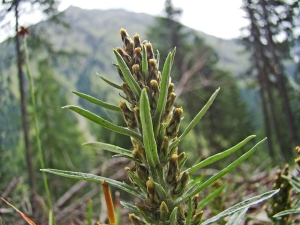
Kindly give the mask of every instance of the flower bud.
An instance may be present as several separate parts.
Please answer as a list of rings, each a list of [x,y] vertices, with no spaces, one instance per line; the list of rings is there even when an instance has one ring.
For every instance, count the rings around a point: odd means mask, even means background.
[[[133,92],[130,88],[128,84],[123,82],[121,86],[121,87],[123,91],[126,95],[127,99],[128,98],[127,100],[131,103],[135,102],[136,100],[136,98]]]
[[[138,34],[135,34],[133,38],[134,40],[134,48],[141,48],[141,42],[140,38]]]
[[[167,156],[169,148],[169,141],[167,136],[165,136],[162,141],[161,145],[158,152],[159,156],[160,162],[164,162]]]
[[[168,207],[164,201],[162,201],[162,204],[161,202],[159,210],[160,214],[160,220],[163,221],[167,221],[169,218],[170,213]]]
[[[158,82],[155,80],[151,80],[150,83],[150,88],[149,88],[151,93],[150,102],[150,106],[152,110],[155,110],[156,109],[159,96],[159,91]]]
[[[136,174],[140,179],[144,181],[148,180],[148,171],[146,167],[145,166],[136,164]]]
[[[175,93],[171,93],[169,97],[168,96],[167,100],[164,113],[163,116],[163,120],[167,120],[169,115],[170,115],[171,110],[172,111],[174,103],[176,98],[176,94]]]
[[[177,223],[180,225],[184,225],[185,223],[185,215],[184,211],[181,204],[180,206],[179,204],[177,212]]]
[[[192,197],[192,205],[193,211],[192,215],[194,216],[196,213],[196,211],[198,207],[199,195],[198,194]]]
[[[173,193],[175,196],[179,196],[182,195],[183,192],[189,180],[189,174],[188,172],[184,172],[181,176],[178,181],[175,185],[173,189]]]
[[[158,206],[160,203],[160,199],[156,190],[156,189],[155,185],[153,181],[149,179],[146,183],[147,190],[147,194],[148,202],[151,206]]]
[[[138,47],[134,49],[134,63],[140,65],[142,64],[142,52],[140,47]]]
[[[146,222],[143,221],[137,216],[133,213],[130,213],[129,216],[129,218],[134,225],[146,225]]]
[[[130,56],[120,48],[119,47],[116,49],[117,51],[121,56],[128,67],[128,68],[132,68],[131,67],[133,63],[133,62]]]
[[[147,43],[146,45],[147,59],[149,60],[154,58],[153,48],[152,47],[151,43]]]
[[[137,126],[138,129],[141,134],[142,134],[142,126],[140,116],[140,111],[138,107],[139,106],[137,106],[133,108],[133,110]]]
[[[147,205],[146,204],[146,203],[141,204],[139,203],[135,203],[136,208],[137,208],[142,216],[147,218],[147,219],[151,221],[152,220],[154,220],[154,222],[159,218],[155,218],[157,217],[157,213],[156,216],[153,212],[153,209]]]
[[[138,64],[134,64],[132,67],[132,72],[133,76],[135,79],[140,85],[140,87],[143,83],[143,78],[142,74],[140,70],[140,68]]]
[[[173,138],[176,137],[179,131],[179,127],[181,119],[182,114],[183,112],[182,108],[177,108],[175,109],[174,109],[172,118],[169,123],[166,129],[166,134],[169,138]]]
[[[130,39],[132,38],[126,37],[124,40],[124,48],[126,52],[129,56],[133,56],[134,44],[134,42]]]
[[[152,80],[154,80],[158,81],[159,79],[159,77],[157,67],[156,60],[154,59],[150,59],[148,62],[149,73],[148,78],[148,82]]]
[[[191,225],[197,225],[201,222],[203,214],[203,211],[201,211],[199,212],[192,217],[192,220]]]
[[[125,121],[128,127],[132,128],[130,129],[135,129],[137,125],[136,122],[135,118],[134,113],[130,110],[125,102],[120,102],[119,107],[121,110]]]
[[[176,183],[179,172],[178,160],[178,156],[177,154],[173,154],[170,160],[167,174],[166,179],[169,184],[175,185]]]

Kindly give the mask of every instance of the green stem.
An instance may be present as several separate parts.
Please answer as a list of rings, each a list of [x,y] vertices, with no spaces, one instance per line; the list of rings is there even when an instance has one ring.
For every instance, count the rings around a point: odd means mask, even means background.
[[[33,85],[33,80],[31,76],[29,65],[29,60],[27,44],[26,37],[24,39],[25,60],[25,67],[28,80],[30,93],[31,97],[31,100],[33,108],[34,126],[36,133],[36,139],[38,151],[38,153],[41,169],[44,169],[45,167],[44,165],[43,154],[41,146],[38,121],[37,115],[36,104]],[[46,190],[46,195],[48,203],[48,209],[53,211],[53,208],[51,199],[50,192],[45,172],[42,172],[43,181],[45,190]],[[54,215],[52,212],[52,217],[53,225],[57,225],[54,219]]]

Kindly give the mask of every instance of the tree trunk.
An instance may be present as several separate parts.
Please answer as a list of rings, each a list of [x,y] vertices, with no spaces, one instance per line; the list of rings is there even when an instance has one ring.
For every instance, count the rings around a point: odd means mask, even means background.
[[[19,0],[15,1],[15,29],[16,33],[15,40],[16,52],[17,64],[19,84],[20,97],[21,111],[23,131],[24,136],[25,148],[25,152],[28,172],[28,176],[30,189],[30,199],[32,206],[34,216],[37,208],[36,205],[36,190],[35,179],[32,160],[32,155],[30,141],[29,134],[28,115],[26,105],[26,98],[24,84],[24,75],[22,69],[23,62],[23,58],[22,53],[20,47],[20,41],[18,33],[19,23],[18,25],[19,15],[18,7],[19,5]]]
[[[274,65],[273,66],[273,71],[277,81],[278,87],[282,100],[282,104],[286,118],[289,130],[290,137],[292,141],[293,147],[297,145],[297,133],[295,124],[293,119],[293,115],[289,102],[289,98],[286,89],[285,82],[283,78],[282,70],[280,61],[275,51],[275,44],[273,40],[273,34],[270,27],[268,13],[266,8],[266,4],[265,0],[261,0],[261,4],[263,11],[263,15],[265,22],[266,37],[268,41],[269,48],[271,53]]]

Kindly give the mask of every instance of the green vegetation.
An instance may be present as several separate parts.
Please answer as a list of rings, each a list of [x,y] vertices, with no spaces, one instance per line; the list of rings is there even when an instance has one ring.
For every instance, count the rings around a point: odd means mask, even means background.
[[[191,225],[210,224],[232,214],[246,214],[243,210],[276,194],[278,189],[244,201],[221,212],[215,216],[202,222],[203,211],[198,205],[198,194],[223,176],[231,171],[255,152],[265,139],[261,141],[235,161],[203,182],[194,181],[189,178],[191,173],[224,158],[238,150],[255,136],[250,136],[233,148],[208,158],[190,168],[183,168],[188,154],[179,150],[178,145],[196,125],[213,103],[220,89],[216,90],[204,106],[191,121],[184,131],[179,135],[179,128],[183,113],[183,108],[174,108],[174,85],[171,81],[171,68],[176,64],[175,55],[175,49],[168,54],[161,73],[157,66],[158,62],[153,53],[152,45],[147,41],[141,42],[140,37],[136,34],[132,40],[124,29],[121,29],[121,38],[123,42],[124,49],[118,48],[114,51],[118,64],[115,65],[123,82],[121,86],[127,102],[120,102],[119,105],[128,129],[112,123],[86,110],[76,106],[65,106],[68,108],[99,125],[115,132],[130,136],[133,147],[131,152],[116,146],[112,148],[105,147],[106,143],[99,143],[107,151],[119,152],[119,157],[130,158],[135,164],[134,168],[125,168],[132,186],[115,180],[90,174],[52,169],[42,169],[41,171],[47,172],[71,178],[90,181],[103,184],[107,183],[136,197],[141,200],[133,204],[125,202],[120,203],[130,210],[129,218],[134,225],[149,224]],[[115,224],[115,218],[108,195],[105,191],[107,207],[110,224]],[[112,108],[106,104],[101,107]]]
[[[244,40],[245,47],[239,44],[238,40],[223,40],[188,28],[176,21],[182,11],[174,7],[171,1],[166,0],[164,17],[155,18],[145,14],[138,14],[121,10],[87,10],[71,7],[64,13],[66,20],[61,20],[63,14],[55,14],[55,5],[48,11],[52,16],[47,20],[29,28],[21,28],[19,35],[0,44],[0,105],[0,195],[26,214],[18,213],[24,218],[28,216],[37,223],[59,224],[109,222],[106,218],[119,224],[211,224],[238,224],[251,220],[268,224],[293,224],[295,217],[299,212],[299,197],[294,195],[293,190],[299,191],[299,178],[290,175],[287,168],[277,173],[273,189],[270,178],[275,172],[274,166],[282,166],[294,158],[292,149],[299,136],[299,121],[299,89],[297,74],[291,74],[298,69],[289,55],[296,42],[292,35],[280,43],[277,38],[278,32],[293,32],[293,19],[297,17],[297,1],[281,2],[275,5],[266,1],[246,0],[244,4],[250,23],[248,35]],[[20,35],[28,35],[29,64],[31,71],[35,103],[31,103],[28,80],[18,81],[25,73],[23,40]],[[47,174],[53,206],[53,213],[46,204],[46,190],[41,181],[41,158],[49,172],[76,179],[65,179],[52,174]],[[0,200],[0,224],[22,224],[21,219]],[[269,220],[255,215],[254,211],[264,212],[262,205],[254,208],[250,206],[270,197],[280,188],[280,192],[272,197],[265,205]],[[113,206],[108,185],[113,193],[120,190],[122,204],[121,211],[119,200],[115,203],[117,218],[113,218]],[[8,11],[23,6],[23,1],[13,1],[5,1]],[[28,112],[28,140],[24,142],[24,110]],[[116,33],[124,26],[133,35],[133,41],[125,31],[121,32],[123,47]],[[253,133],[257,134],[259,141],[267,136],[268,148],[262,141],[255,145]],[[284,80],[287,100],[283,100],[284,96],[278,76]],[[131,222],[124,213],[123,208],[129,209]],[[37,140],[41,142],[42,157],[38,154],[39,144]],[[102,183],[103,193],[99,197],[99,183]],[[65,105],[77,114],[61,109]],[[35,129],[35,108],[39,126]],[[140,41],[139,37],[147,37],[151,41]],[[268,34],[267,29],[271,29],[273,44]],[[247,151],[246,142],[254,147]],[[279,19],[275,25],[270,18]],[[272,132],[265,134],[264,126]],[[47,5],[50,1],[36,1]],[[291,118],[287,112],[286,108],[290,108]],[[20,43],[16,49],[17,39]]]

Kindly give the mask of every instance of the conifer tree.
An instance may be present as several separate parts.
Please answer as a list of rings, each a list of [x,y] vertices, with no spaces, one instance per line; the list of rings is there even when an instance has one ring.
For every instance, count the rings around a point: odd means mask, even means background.
[[[255,77],[259,86],[264,117],[264,121],[266,133],[269,138],[269,153],[274,156],[274,147],[278,146],[282,156],[290,159],[293,147],[297,142],[297,134],[294,112],[290,99],[292,91],[289,81],[284,68],[284,60],[290,59],[290,52],[295,40],[295,24],[298,12],[299,1],[282,1],[248,0],[244,2],[244,8],[251,24],[246,28],[249,35],[244,37],[244,44],[251,53],[252,63],[252,68],[250,68],[248,73]],[[273,147],[272,139],[277,144]]]

